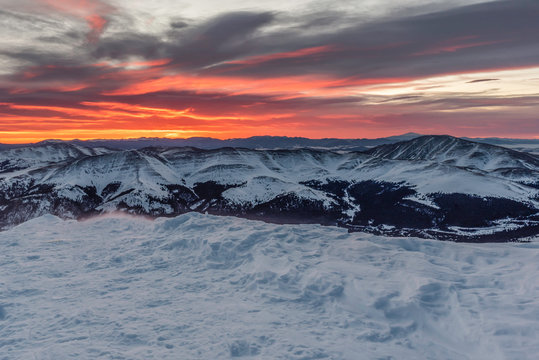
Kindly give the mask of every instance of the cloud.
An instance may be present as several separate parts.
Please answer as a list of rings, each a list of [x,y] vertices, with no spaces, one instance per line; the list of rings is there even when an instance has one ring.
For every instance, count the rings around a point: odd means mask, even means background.
[[[96,57],[108,57],[116,59],[129,56],[154,57],[167,57],[184,70],[232,76],[242,76],[255,78],[309,74],[313,73],[336,77],[352,77],[367,78],[420,77],[442,74],[538,65],[539,39],[532,34],[539,33],[539,24],[536,15],[539,10],[539,2],[523,0],[510,0],[484,3],[404,18],[395,16],[355,25],[342,13],[342,26],[326,26],[334,23],[340,14],[331,13],[326,16],[312,14],[301,21],[310,31],[300,30],[298,18],[291,24],[289,16],[267,12],[240,12],[225,14],[188,27],[171,27],[168,38],[132,33],[121,33],[103,40],[92,54]],[[278,56],[282,54],[301,53],[307,49],[333,49],[308,56]],[[257,63],[252,62],[246,66],[245,61],[258,59]]]
[[[492,115],[492,108],[501,109],[496,118],[506,117],[508,131],[516,114],[529,119],[535,97],[527,98],[516,92],[512,99],[503,99],[498,93],[480,86],[493,81],[501,88],[507,83],[495,71],[515,69],[539,68],[538,2],[526,0],[496,1],[443,9],[417,15],[390,14],[354,21],[354,15],[337,11],[297,13],[243,11],[226,13],[208,18],[188,19],[172,16],[160,31],[143,31],[129,24],[142,21],[142,17],[105,1],[41,0],[41,7],[49,12],[42,16],[34,12],[4,10],[0,13],[9,23],[31,23],[41,31],[39,37],[0,49],[0,58],[17,67],[15,71],[0,76],[0,113],[3,117],[0,127],[13,129],[19,121],[29,127],[33,121],[51,129],[58,128],[64,119],[66,127],[111,126],[123,128],[171,129],[176,125],[183,130],[232,131],[233,127],[278,131],[279,125],[313,134],[316,129],[347,135],[352,128],[388,131],[390,119],[399,130],[429,132],[424,130],[451,128],[448,118],[462,119],[467,116],[486,126],[486,120],[476,112]],[[399,87],[419,79],[464,74],[474,74],[454,82],[474,89],[455,94],[456,84],[450,92],[441,82],[424,84],[398,91]],[[64,28],[60,27],[63,17],[77,20]],[[416,114],[419,120],[410,120]]]
[[[281,34],[268,34],[259,38],[257,42],[261,49],[275,49],[279,44],[281,52],[294,51],[309,47],[330,46],[340,50],[329,53],[324,57],[305,58],[300,62],[295,59],[283,59],[249,67],[220,65],[228,73],[238,73],[249,76],[276,76],[284,74],[324,73],[336,76],[378,77],[418,77],[439,74],[499,68],[537,65],[539,56],[539,39],[532,34],[539,32],[539,24],[536,20],[539,9],[539,2],[518,0],[485,3],[405,18],[396,17],[348,27],[311,36],[302,33],[296,34],[281,30]]]
[[[536,14],[539,10],[539,2],[524,0],[489,2],[403,18],[396,15],[355,25],[342,13],[329,13],[326,18],[319,14],[311,14],[290,24],[290,16],[268,12],[236,12],[224,14],[187,26],[184,20],[171,24],[169,31],[163,34],[141,33],[131,30],[109,34],[91,48],[78,50],[79,58],[72,59],[80,64],[109,59],[122,61],[134,57],[144,59],[169,58],[178,70],[225,76],[241,76],[251,78],[313,74],[342,78],[405,78],[538,65],[539,39],[535,35],[539,30]],[[78,14],[91,13],[92,31],[88,36],[95,38],[105,26],[105,15],[115,10],[97,1],[98,5],[71,11]],[[56,6],[67,11],[67,4],[75,0],[62,0]],[[22,51],[18,54],[9,53],[32,61],[29,52]],[[340,14],[345,26],[326,26],[335,23]],[[299,30],[298,21],[313,30],[306,32]],[[46,54],[37,53],[35,57],[42,57],[49,63]]]
[[[38,0],[46,6],[56,11],[80,18],[86,21],[90,31],[87,34],[87,40],[92,43],[96,43],[104,30],[108,22],[108,16],[112,14],[116,11],[115,7],[108,3],[100,0],[86,0],[82,1],[78,0]]]
[[[185,28],[189,26],[188,22],[182,19],[177,19],[170,22],[170,27],[173,29],[180,29]]]
[[[466,82],[468,83],[474,83],[487,82],[494,81],[498,81],[501,79],[478,79],[470,81]]]

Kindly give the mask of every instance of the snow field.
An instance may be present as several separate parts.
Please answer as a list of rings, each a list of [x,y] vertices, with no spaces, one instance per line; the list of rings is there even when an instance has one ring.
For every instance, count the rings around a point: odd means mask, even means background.
[[[0,234],[0,359],[213,359],[243,357],[265,359],[534,359],[539,351],[539,243],[507,244],[460,244],[410,238],[388,238],[315,225],[276,225],[242,219],[189,213],[175,218],[150,220],[113,214],[81,222],[61,220],[49,215],[32,220]]]

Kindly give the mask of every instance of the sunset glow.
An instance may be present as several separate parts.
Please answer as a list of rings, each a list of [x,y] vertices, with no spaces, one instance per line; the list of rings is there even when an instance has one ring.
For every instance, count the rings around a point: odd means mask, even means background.
[[[350,138],[387,136],[405,132],[442,133],[460,136],[539,138],[539,45],[537,40],[539,3],[531,1],[479,1],[473,5],[448,7],[433,1],[428,13],[403,0],[406,10],[380,15],[373,9],[370,18],[344,7],[332,13],[303,13],[292,18],[283,3],[260,3],[267,10],[236,8],[211,15],[185,18],[171,10],[168,17],[136,3],[130,8],[123,3],[93,0],[28,0],[2,3],[7,21],[2,25],[6,38],[2,40],[0,84],[0,143],[33,142],[51,138],[66,139],[209,136],[219,138],[273,135]],[[17,26],[27,29],[19,41],[13,35]]]

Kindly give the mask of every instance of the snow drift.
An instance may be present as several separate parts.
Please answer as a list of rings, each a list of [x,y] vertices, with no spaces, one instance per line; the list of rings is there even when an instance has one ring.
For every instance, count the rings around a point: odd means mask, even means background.
[[[414,238],[389,238],[316,225],[277,225],[235,218],[190,213],[173,218],[152,221],[115,214],[83,221],[64,221],[49,214],[0,233],[0,266],[2,290],[0,294],[0,352],[5,359],[56,359],[79,358],[126,359],[204,359],[247,357],[273,359],[535,359],[539,349],[539,290],[536,279],[539,268],[539,246],[536,238],[530,243],[490,244],[459,244]]]

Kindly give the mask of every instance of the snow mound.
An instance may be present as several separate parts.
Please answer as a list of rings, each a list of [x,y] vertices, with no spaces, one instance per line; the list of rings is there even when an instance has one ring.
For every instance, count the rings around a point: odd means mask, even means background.
[[[388,238],[315,225],[275,225],[235,218],[190,213],[173,218],[151,220],[112,214],[80,222],[66,221],[50,216],[35,219],[0,234],[0,270],[2,274],[0,298],[0,347],[4,358],[15,359],[113,358],[118,359],[174,359],[254,357],[262,359],[357,359],[360,353],[362,358],[435,359],[534,359],[539,350],[539,290],[536,279],[539,268],[539,244],[459,244],[410,238]]]

